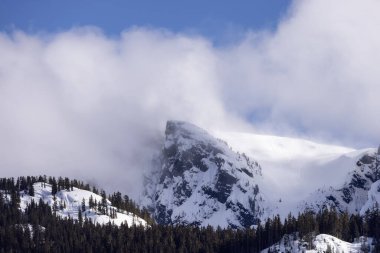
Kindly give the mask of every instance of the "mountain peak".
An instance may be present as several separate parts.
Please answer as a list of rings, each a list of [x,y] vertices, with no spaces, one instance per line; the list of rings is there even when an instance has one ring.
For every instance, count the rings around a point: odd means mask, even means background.
[[[171,120],[167,122],[165,131],[166,141],[168,143],[185,144],[189,141],[193,141],[207,143],[212,143],[217,145],[215,138],[211,136],[208,132],[201,128],[193,124],[183,121],[175,121]]]
[[[261,169],[257,162],[244,155],[235,152],[224,142],[215,138],[206,131],[192,124],[181,121],[168,121],[165,133],[166,137],[155,174],[149,177],[146,188],[146,198],[150,200],[148,205],[159,223],[168,224],[174,223],[221,226],[248,227],[257,223],[263,211],[262,206],[263,199],[260,193],[257,182],[261,175]]]
[[[188,129],[193,131],[196,130],[200,131],[204,131],[204,130],[197,126],[191,123],[184,121],[172,120],[168,120],[166,124],[166,134],[170,134],[172,132],[179,130],[183,130]]]

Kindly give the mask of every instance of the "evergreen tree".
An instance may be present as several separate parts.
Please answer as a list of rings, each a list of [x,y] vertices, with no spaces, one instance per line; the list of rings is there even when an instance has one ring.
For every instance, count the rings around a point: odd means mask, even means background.
[[[101,209],[100,211],[104,214],[108,213],[107,212],[107,202],[106,195],[105,191],[102,191],[101,194],[102,198],[101,203]]]
[[[82,225],[83,221],[82,212],[82,210],[79,206],[78,211],[78,220],[80,225]]]
[[[52,180],[52,195],[55,195],[58,191],[58,186],[56,181],[54,177]]]
[[[353,215],[351,215],[349,222],[349,227],[350,241],[353,242],[356,237],[357,239],[360,235],[360,232],[359,227],[357,223],[357,218]]]
[[[347,211],[346,211],[340,215],[339,220],[339,226],[341,237],[342,239],[346,241],[350,241],[351,240],[350,227],[350,220],[349,215]]]
[[[89,200],[89,207],[90,209],[94,207],[94,201],[92,195],[90,195]]]
[[[86,210],[85,200],[83,197],[81,207],[82,208],[82,212],[85,212]]]
[[[29,186],[28,195],[33,196],[34,196],[34,188],[33,184]]]

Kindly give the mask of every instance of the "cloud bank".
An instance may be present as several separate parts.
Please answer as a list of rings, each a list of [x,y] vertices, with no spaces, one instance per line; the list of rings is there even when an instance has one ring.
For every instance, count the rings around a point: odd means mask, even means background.
[[[127,31],[116,40],[108,38],[95,28],[79,28],[53,35],[27,35],[21,32],[0,36],[0,109],[1,126],[0,163],[3,175],[24,174],[39,174],[76,176],[97,182],[104,186],[111,185],[133,192],[141,180],[141,171],[149,164],[153,149],[158,151],[167,118],[192,121],[199,125],[213,126],[226,122],[227,117],[217,89],[216,57],[210,44],[204,39],[172,34],[166,31],[145,30],[140,28]]]
[[[137,197],[143,169],[149,165],[149,158],[160,144],[166,119],[188,120],[206,128],[249,129],[252,125],[258,131],[304,135],[354,146],[375,145],[380,139],[380,121],[378,117],[380,82],[380,35],[376,32],[380,24],[380,2],[375,0],[356,1],[352,0],[322,1],[295,1],[275,31],[248,31],[241,41],[224,47],[216,47],[205,37],[171,32],[161,29],[129,28],[117,38],[109,38],[96,28],[82,27],[55,34],[26,34],[21,31],[0,35],[0,167],[2,176],[40,174],[74,176],[96,183],[111,190],[120,189]]]
[[[223,53],[226,57],[221,60],[224,78],[225,97],[229,108],[233,108],[245,115],[262,118],[257,122],[265,127],[293,130],[329,139],[335,139],[352,146],[374,145],[380,141],[380,121],[376,119],[379,106],[380,78],[378,68],[380,61],[380,37],[376,30],[380,23],[380,16],[376,14],[380,7],[380,2],[375,0],[356,1],[352,0],[322,1],[315,0],[311,1],[295,1],[290,13],[279,25],[278,29],[273,33],[264,33],[260,34],[250,33],[242,43]],[[236,104],[235,101],[244,101]]]

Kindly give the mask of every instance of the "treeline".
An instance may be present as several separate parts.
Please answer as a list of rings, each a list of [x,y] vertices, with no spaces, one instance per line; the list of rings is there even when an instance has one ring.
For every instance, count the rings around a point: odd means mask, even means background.
[[[0,189],[6,192],[17,191],[21,192],[22,191],[27,194],[34,196],[33,184],[38,182],[43,183],[47,183],[52,185],[52,194],[54,195],[59,191],[64,189],[70,191],[75,187],[86,190],[91,191],[98,194],[99,190],[95,187],[91,188],[89,184],[85,184],[81,181],[75,179],[71,180],[65,176],[65,178],[61,177],[57,179],[54,177],[48,177],[46,175],[42,176],[32,176],[22,177],[12,178],[14,177],[8,178],[0,178]]]
[[[329,224],[326,233],[338,231],[336,226],[345,219],[336,213],[325,212],[317,215],[310,213],[301,214],[298,218],[292,217],[283,224],[277,217],[266,222],[264,226],[259,226],[255,229],[215,229],[211,227],[180,226],[167,226],[153,225],[149,227],[134,226],[130,227],[123,225],[119,227],[109,224],[102,226],[91,223],[89,220],[85,220],[82,224],[75,220],[58,218],[52,214],[50,207],[42,202],[31,204],[24,213],[10,204],[5,204],[3,200],[0,204],[0,252],[143,252],[150,253],[161,252],[165,253],[176,252],[205,252],[257,252],[271,245],[281,238],[283,233],[292,233],[296,231],[301,231],[305,234],[301,235],[307,242],[307,236],[319,232],[312,230],[320,226],[317,216],[333,218],[334,222]],[[353,219],[359,218],[362,226],[357,229],[363,229],[364,235],[376,237],[375,231],[379,221],[379,211],[377,210],[363,220],[355,215]],[[30,224],[30,226],[23,226],[19,224]]]
[[[272,245],[280,240],[284,234],[298,234],[311,249],[313,236],[320,233],[330,234],[346,241],[350,241],[362,235],[375,238],[376,252],[380,252],[380,210],[376,207],[363,216],[343,214],[333,210],[325,210],[319,213],[307,212],[294,216],[289,214],[283,223],[278,215],[267,220],[255,228],[242,229],[202,227],[187,225],[164,226],[153,224],[147,227],[122,225],[118,227],[110,223],[102,226],[93,223],[85,217],[82,222],[68,218],[63,219],[54,215],[51,207],[41,201],[37,203],[32,202],[23,213],[20,209],[17,198],[11,189],[1,188],[0,195],[0,252],[133,252],[153,253],[160,252],[200,252],[204,253],[219,252],[257,252]],[[125,204],[125,200],[120,200],[120,195],[115,193],[114,200],[120,201],[119,206]],[[5,192],[11,198],[5,200]]]
[[[20,194],[24,193],[34,197],[34,189],[33,185],[36,183],[47,184],[51,184],[51,192],[53,196],[62,190],[72,191],[74,187],[92,192],[98,195],[102,196],[102,203],[98,203],[90,200],[90,208],[94,208],[105,215],[107,212],[105,202],[107,198],[115,208],[116,207],[119,211],[122,210],[132,213],[142,218],[151,224],[153,220],[146,208],[141,208],[131,199],[127,195],[123,195],[119,192],[116,192],[107,196],[105,191],[94,186],[90,186],[89,184],[76,179],[72,180],[66,177],[65,178],[61,177],[56,178],[54,177],[49,177],[45,176],[30,176],[13,178],[0,178],[0,191],[4,194],[9,194],[15,205],[19,204],[20,198]],[[58,203],[53,207],[53,211],[59,208],[64,208],[63,204]],[[107,213],[111,216],[113,216],[111,212]]]

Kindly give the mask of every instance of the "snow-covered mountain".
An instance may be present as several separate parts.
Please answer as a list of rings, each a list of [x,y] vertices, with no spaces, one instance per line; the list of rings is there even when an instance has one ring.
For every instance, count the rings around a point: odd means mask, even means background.
[[[338,187],[321,188],[312,194],[300,205],[301,209],[310,209],[316,211],[325,208],[334,208],[342,212],[347,210],[350,213],[364,215],[366,211],[371,209],[380,204],[380,147],[378,151],[374,149],[366,151],[357,161],[356,164],[346,177],[344,182]]]
[[[189,123],[177,121],[169,121],[166,126],[165,141],[161,154],[157,161],[154,171],[148,177],[143,202],[152,212],[154,217],[158,223],[165,224],[175,223],[219,226],[248,227],[257,223],[262,216],[271,213],[259,186],[262,179],[260,165],[255,161],[242,154],[235,152],[223,141],[215,138],[205,131]]]
[[[356,241],[352,243],[346,242],[330,235],[324,234],[319,234],[313,238],[311,245],[308,245],[308,242],[300,240],[297,236],[293,235],[286,235],[277,243],[261,251],[261,253],[268,253],[272,252],[285,253],[299,253],[308,252],[313,253],[336,252],[347,252],[354,253],[367,252],[371,252],[375,249],[372,244],[372,238],[360,237]]]
[[[82,207],[83,199],[85,206],[85,211],[82,212],[83,219],[86,217],[92,220],[93,223],[104,224],[110,222],[120,226],[123,222],[130,226],[134,224],[139,225],[146,226],[147,222],[141,218],[133,214],[116,208],[112,206],[109,200],[106,200],[106,204],[108,211],[108,213],[115,212],[115,217],[108,214],[102,214],[94,208],[90,208],[89,205],[90,197],[94,202],[101,203],[103,197],[92,192],[74,187],[73,190],[61,190],[56,193],[55,198],[52,194],[52,185],[45,183],[39,182],[33,184],[34,192],[34,196],[31,196],[22,192],[20,198],[20,207],[23,211],[33,201],[37,204],[41,200],[53,208],[51,209],[56,209],[56,215],[57,215],[63,218],[70,218],[78,220],[78,215],[79,211]]]
[[[148,176],[142,204],[150,209],[157,222],[165,224],[176,223],[220,226],[224,227],[229,226],[245,227],[278,213],[283,219],[291,212],[295,214],[306,209],[318,210],[326,206],[333,206],[342,211],[347,210],[351,213],[362,213],[380,201],[379,187],[380,183],[379,155],[375,149],[358,150],[340,146],[322,144],[302,139],[246,133],[211,131],[212,135],[198,127],[186,122],[168,121],[166,129],[164,142],[161,154],[156,160],[152,173]]]
[[[327,186],[339,187],[365,151],[339,146],[322,144],[302,139],[258,134],[248,133],[227,132],[215,131],[214,135],[228,142],[234,149],[244,153],[258,161],[262,168],[263,182],[261,186],[262,191],[266,194],[267,199],[277,207],[277,211],[283,218],[290,212],[297,214],[299,203],[309,197],[309,195],[318,189]]]

